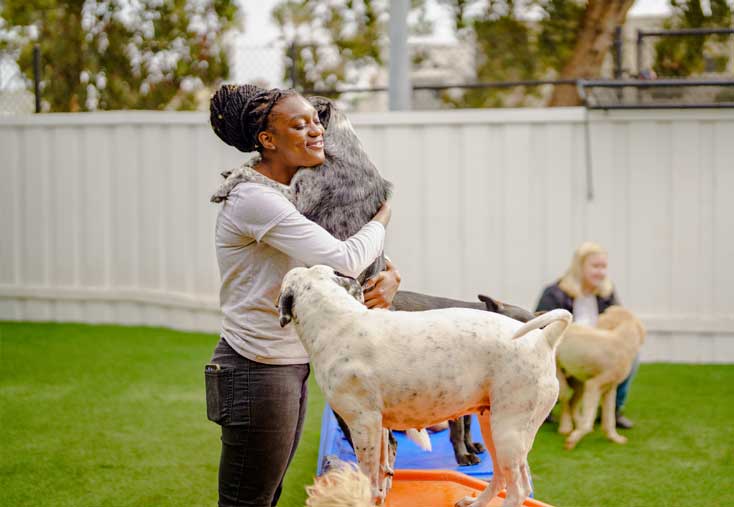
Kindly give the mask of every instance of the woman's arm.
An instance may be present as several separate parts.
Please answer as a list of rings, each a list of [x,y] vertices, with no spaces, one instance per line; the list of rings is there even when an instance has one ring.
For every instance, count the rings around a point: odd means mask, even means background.
[[[307,265],[324,264],[346,275],[356,277],[373,262],[383,249],[385,232],[385,226],[389,221],[391,213],[389,204],[385,203],[372,220],[354,235],[344,241],[337,240],[326,230],[306,218],[279,191],[259,184],[245,183],[237,186],[230,195],[223,209],[223,222],[229,221],[243,235],[268,244],[288,255],[303,262]]]
[[[563,308],[563,303],[560,301],[558,301],[554,294],[553,287],[555,286],[549,286],[544,290],[538,303],[535,312],[546,311],[550,311],[559,308]]]
[[[384,245],[385,227],[377,221],[371,221],[353,236],[344,241],[338,240],[317,224],[307,219],[293,208],[294,212],[288,215],[275,225],[262,237],[262,241],[281,251],[291,257],[298,259],[308,265],[324,264],[347,276],[356,277],[374,261],[383,249]]]

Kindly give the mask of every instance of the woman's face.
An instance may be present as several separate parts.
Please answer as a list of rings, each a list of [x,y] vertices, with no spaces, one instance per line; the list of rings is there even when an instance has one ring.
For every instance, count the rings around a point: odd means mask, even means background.
[[[597,254],[592,254],[587,256],[583,264],[582,269],[583,284],[589,288],[595,289],[599,287],[607,276],[607,255],[599,253]]]
[[[269,118],[267,131],[260,134],[261,138],[261,143],[271,156],[276,157],[285,165],[291,167],[312,167],[324,163],[325,159],[323,135],[324,129],[319,120],[318,114],[312,105],[300,95],[292,95],[283,99],[274,106]]]

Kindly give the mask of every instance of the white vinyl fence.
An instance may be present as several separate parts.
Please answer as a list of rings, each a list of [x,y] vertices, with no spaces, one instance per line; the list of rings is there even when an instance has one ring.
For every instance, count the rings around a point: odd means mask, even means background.
[[[610,271],[622,302],[640,315],[650,331],[642,353],[645,360],[734,363],[734,111],[682,111],[591,113],[576,109],[490,110],[354,114],[353,123],[375,163],[395,185],[392,221],[388,230],[387,252],[403,274],[403,288],[472,301],[479,292],[531,308],[536,304],[541,288],[563,274],[575,247],[585,239],[597,240],[610,251]],[[213,245],[213,227],[218,206],[207,201],[223,169],[237,166],[242,154],[218,140],[200,113],[122,112],[0,118],[0,319],[140,324],[216,332],[218,328],[218,274]]]

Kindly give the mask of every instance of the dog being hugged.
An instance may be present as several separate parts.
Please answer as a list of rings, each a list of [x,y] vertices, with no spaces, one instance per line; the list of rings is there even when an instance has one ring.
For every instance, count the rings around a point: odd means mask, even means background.
[[[597,409],[601,400],[601,427],[608,439],[619,444],[627,443],[627,439],[616,432],[615,415],[615,403],[617,386],[629,375],[635,358],[645,338],[645,328],[638,318],[630,311],[620,306],[611,306],[598,317],[597,328],[576,324],[570,326],[557,352],[558,373],[560,385],[561,416],[558,432],[568,436],[564,444],[567,449],[573,449],[585,435],[592,431]]]
[[[420,312],[403,312],[378,309],[368,310],[361,302],[361,287],[356,280],[339,276],[328,266],[315,266],[311,268],[294,268],[284,277],[278,302],[281,326],[292,322],[309,356],[316,380],[330,405],[348,423],[360,467],[369,478],[374,497],[381,504],[387,492],[381,479],[384,469],[387,429],[401,430],[418,429],[471,413],[478,413],[483,440],[493,459],[495,475],[491,483],[478,497],[460,499],[456,505],[460,507],[486,507],[502,488],[508,488],[504,507],[520,507],[531,491],[527,457],[537,432],[557,399],[559,385],[556,375],[555,352],[566,328],[573,318],[566,310],[553,310],[524,324],[500,314],[463,308],[453,308]]]

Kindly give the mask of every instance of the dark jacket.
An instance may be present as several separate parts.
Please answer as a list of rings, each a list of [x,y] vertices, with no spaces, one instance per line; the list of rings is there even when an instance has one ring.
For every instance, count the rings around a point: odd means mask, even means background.
[[[557,282],[545,288],[537,305],[536,311],[549,311],[555,309],[565,309],[572,313],[574,299],[561,289],[558,282]],[[619,304],[614,290],[609,297],[606,298],[596,295],[599,314],[603,313],[609,306]]]

